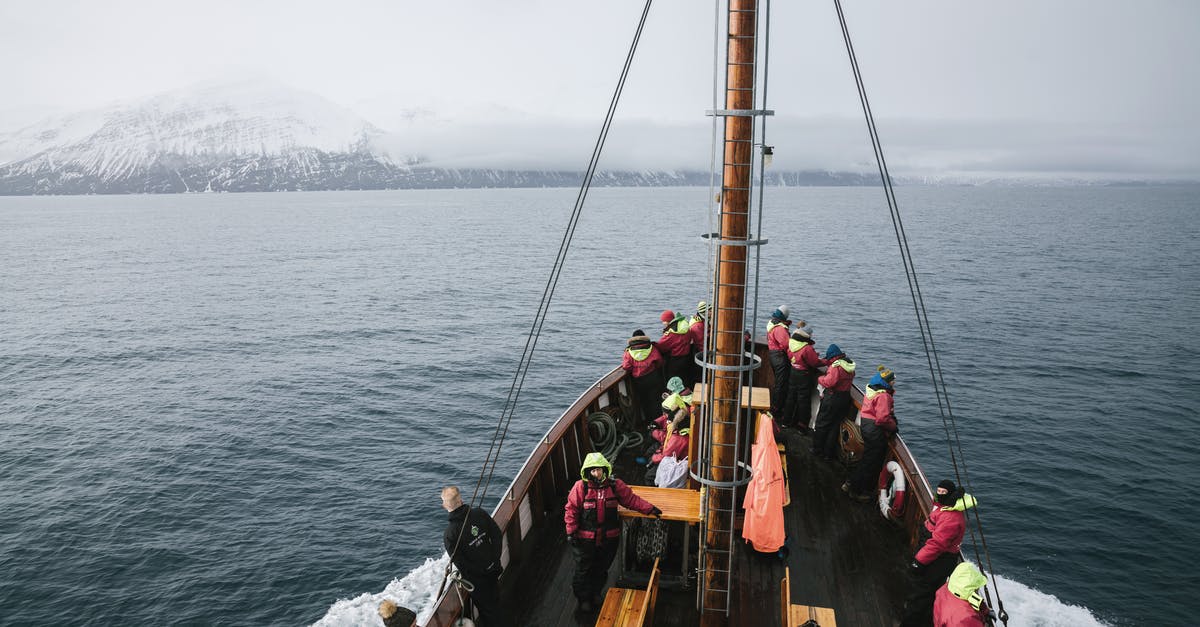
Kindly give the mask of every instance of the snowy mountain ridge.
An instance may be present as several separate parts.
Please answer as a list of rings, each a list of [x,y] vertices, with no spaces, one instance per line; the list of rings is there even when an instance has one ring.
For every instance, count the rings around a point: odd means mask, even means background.
[[[397,126],[387,133],[359,115],[320,96],[266,80],[255,79],[202,85],[84,112],[53,117],[11,133],[0,133],[0,195],[158,193],[243,191],[576,186],[583,177],[587,148],[594,140],[594,126],[569,120],[534,116],[513,109],[493,107],[474,112],[433,106],[406,109],[375,107]],[[617,186],[707,185],[707,131],[694,125],[626,119],[608,145],[594,185]],[[780,120],[776,166],[765,174],[769,185],[877,185],[878,177],[859,152],[838,139],[847,133],[835,119]],[[969,159],[978,150],[938,144],[944,163],[906,172],[898,167],[892,179],[899,183],[981,185],[1111,184],[1139,180],[1062,170],[988,171]],[[925,154],[928,132],[918,128],[910,147],[900,143],[900,154]],[[799,138],[831,148],[818,159],[812,151],[784,149]],[[955,164],[972,166],[956,172]]]
[[[265,81],[239,81],[164,93],[144,100],[51,119],[7,135],[0,135],[0,178],[8,179],[65,172],[109,182],[140,176],[162,165],[216,163],[253,156],[272,159],[276,164],[311,172],[319,168],[320,154],[352,154],[371,151],[371,142],[384,133],[361,117],[318,96]]]

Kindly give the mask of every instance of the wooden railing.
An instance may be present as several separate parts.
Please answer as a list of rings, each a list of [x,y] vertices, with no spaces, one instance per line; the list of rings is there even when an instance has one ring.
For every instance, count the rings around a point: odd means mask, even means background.
[[[546,520],[548,515],[561,512],[558,506],[578,478],[584,456],[592,450],[585,419],[590,413],[618,405],[622,387],[629,394],[625,371],[616,367],[585,391],[559,418],[535,447],[493,511],[493,517],[504,536],[502,588],[520,574],[537,539],[529,532],[545,523],[562,525],[562,520]],[[425,627],[451,627],[463,611],[456,593],[448,589],[437,602],[435,610]]]

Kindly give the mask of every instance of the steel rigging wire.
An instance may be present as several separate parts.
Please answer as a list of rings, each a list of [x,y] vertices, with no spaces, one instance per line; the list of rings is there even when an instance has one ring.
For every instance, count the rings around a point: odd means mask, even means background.
[[[925,351],[955,473],[958,484],[970,489],[970,480],[957,428],[925,305],[909,247],[877,129],[869,103],[840,0],[834,0],[843,36],[862,106],[903,262]],[[975,530],[968,525],[975,550],[976,560],[980,562],[979,547],[981,543],[988,570],[992,576],[992,586],[996,592],[998,616],[1006,626],[1009,618],[1004,608],[987,545],[978,505],[972,508],[979,534],[979,542],[975,543]],[[990,594],[985,587],[985,593],[990,606]]]
[[[608,134],[653,0],[647,0],[643,9],[620,76],[595,145],[554,263],[531,327],[516,371],[470,500],[471,507],[481,506],[491,482],[526,376],[555,291],[571,243]],[[453,564],[447,564],[436,598],[441,598]],[[463,536],[461,531],[450,554],[455,554]]]

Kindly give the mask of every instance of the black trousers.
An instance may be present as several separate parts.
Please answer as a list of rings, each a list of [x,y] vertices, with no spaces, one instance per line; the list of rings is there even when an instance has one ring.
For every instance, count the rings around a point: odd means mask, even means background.
[[[933,624],[932,610],[937,590],[943,585],[954,570],[958,562],[958,554],[943,553],[930,564],[924,567],[912,580],[912,587],[909,595],[906,600],[901,623],[901,627],[928,627]]]
[[[852,402],[850,392],[834,392],[827,390],[822,398],[815,423],[812,448],[812,455],[832,460],[838,459],[840,423],[845,417]]]
[[[665,389],[665,382],[663,376],[663,372],[661,368],[640,377],[633,378],[633,396],[635,411],[640,412],[642,420],[637,424],[644,424],[654,420],[663,413],[661,404],[662,400],[662,394]]]
[[[510,627],[511,623],[507,614],[504,610],[501,600],[499,583],[496,577],[480,576],[467,579],[475,587],[470,594],[471,600],[479,615],[478,626],[483,627]]]
[[[871,493],[877,488],[879,474],[883,467],[891,433],[880,428],[870,419],[863,419],[861,427],[861,431],[864,442],[864,449],[862,457],[851,478],[851,489],[860,494]]]
[[[580,600],[590,600],[598,598],[608,578],[608,571],[617,553],[619,546],[619,538],[612,538],[596,546],[592,540],[581,540],[571,547],[576,563],[576,570],[572,582],[574,595]]]
[[[690,361],[690,353],[678,356],[665,355],[665,381],[673,377],[679,377],[686,388],[690,388],[692,383],[692,369],[689,365]]]
[[[774,373],[775,381],[771,398],[771,412],[777,418],[781,416],[783,407],[785,406],[788,389],[789,378],[792,368],[785,351],[772,350],[767,354]]]
[[[811,416],[811,397],[815,383],[815,376],[813,372],[808,370],[798,370],[793,368],[790,374],[785,406],[780,420],[782,425],[808,427]]]

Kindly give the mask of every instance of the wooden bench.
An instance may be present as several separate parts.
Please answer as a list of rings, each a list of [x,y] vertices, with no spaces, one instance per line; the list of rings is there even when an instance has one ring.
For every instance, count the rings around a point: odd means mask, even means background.
[[[836,627],[836,620],[834,611],[830,608],[792,604],[790,597],[790,569],[785,567],[785,575],[781,583],[781,607],[782,627],[801,627],[807,624],[814,624],[818,627]]]
[[[642,627],[652,625],[660,575],[659,558],[655,558],[647,590],[619,588],[609,588],[602,607],[595,623],[596,627]]]
[[[743,386],[741,392],[741,407],[759,410],[766,410],[770,408],[770,389],[766,388]],[[696,383],[693,387],[693,404],[697,405],[701,405],[705,403],[707,399],[707,391],[706,384],[702,383]]]

